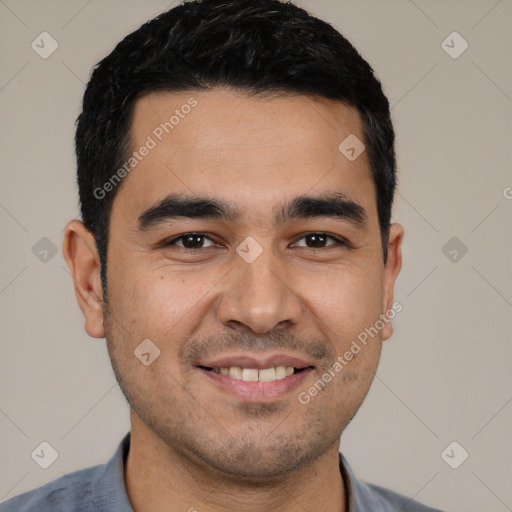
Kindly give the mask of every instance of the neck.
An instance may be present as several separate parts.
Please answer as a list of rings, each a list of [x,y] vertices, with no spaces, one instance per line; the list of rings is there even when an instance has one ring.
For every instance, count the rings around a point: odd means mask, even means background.
[[[225,474],[206,466],[204,462],[193,456],[187,456],[173,449],[144,427],[132,421],[130,447],[125,469],[125,480],[129,499],[135,512],[165,512],[177,510],[192,512],[206,512],[235,511],[258,512],[270,510],[277,512],[302,512],[307,509],[319,512],[346,512],[344,486],[339,467],[339,443],[333,445],[317,459],[296,469],[291,473],[269,481],[249,481]]]

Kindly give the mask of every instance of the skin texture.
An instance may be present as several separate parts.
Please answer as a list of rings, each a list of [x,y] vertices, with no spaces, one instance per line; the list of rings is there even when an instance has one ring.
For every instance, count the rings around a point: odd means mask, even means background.
[[[112,208],[107,268],[108,306],[103,305],[98,256],[91,233],[76,219],[67,225],[63,249],[89,336],[106,339],[115,374],[131,407],[131,444],[125,475],[129,497],[136,512],[173,510],[316,511],[345,511],[343,486],[338,463],[339,437],[364,400],[379,362],[381,342],[393,334],[390,322],[307,404],[299,403],[297,393],[308,390],[361,333],[392,307],[394,284],[401,267],[402,225],[391,225],[387,263],[383,264],[375,191],[365,151],[352,163],[337,148],[350,133],[363,140],[361,121],[356,110],[336,102],[304,96],[261,98],[216,88],[209,92],[151,93],[136,101],[131,131],[132,149],[140,148],[156,128],[193,97],[198,103],[142,160],[119,187]],[[243,353],[262,354],[278,353],[298,357],[314,367],[295,390],[265,403],[245,400],[223,390],[197,367],[198,359]],[[175,218],[141,232],[137,217],[171,192],[227,200],[241,211],[237,220]],[[366,209],[368,220],[364,228],[344,219],[325,217],[297,219],[276,224],[274,209],[302,194],[316,196],[339,191]],[[190,232],[206,233],[210,238],[195,252],[178,245],[161,247],[162,241]],[[135,348],[148,338],[161,350],[158,358],[147,367],[133,355]],[[248,263],[235,252],[238,245],[250,235],[263,249],[256,261]],[[346,239],[350,248],[328,238],[322,247],[307,247],[307,233],[325,233]]]

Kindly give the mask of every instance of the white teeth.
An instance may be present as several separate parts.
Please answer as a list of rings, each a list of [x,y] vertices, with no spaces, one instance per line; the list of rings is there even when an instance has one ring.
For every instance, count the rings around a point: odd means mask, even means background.
[[[259,381],[262,382],[270,382],[275,380],[276,378],[276,373],[274,368],[269,368],[265,369],[260,369],[259,372]]]
[[[275,368],[275,378],[277,379],[281,379],[286,378],[287,374],[286,372],[286,368],[282,366]],[[293,373],[293,367],[290,367],[288,368],[292,368],[292,375]]]
[[[242,369],[239,367],[230,367],[229,370],[229,376],[236,379],[241,380],[242,378]]]
[[[235,367],[214,368],[213,371],[230,377],[238,380],[242,380],[248,382],[270,382],[283,379],[294,374],[294,367],[287,367],[281,366],[262,369],[248,368]]]
[[[244,368],[242,371],[242,380],[248,382],[257,382],[258,380],[258,369],[252,369]]]

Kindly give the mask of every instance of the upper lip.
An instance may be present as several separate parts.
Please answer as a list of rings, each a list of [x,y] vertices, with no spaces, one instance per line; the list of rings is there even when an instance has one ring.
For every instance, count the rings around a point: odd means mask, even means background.
[[[197,366],[201,366],[211,368],[222,368],[237,367],[258,369],[262,369],[281,366],[299,368],[306,368],[312,366],[309,362],[303,359],[283,354],[275,354],[257,356],[246,354],[237,354],[230,356],[225,356],[214,359],[200,361]]]

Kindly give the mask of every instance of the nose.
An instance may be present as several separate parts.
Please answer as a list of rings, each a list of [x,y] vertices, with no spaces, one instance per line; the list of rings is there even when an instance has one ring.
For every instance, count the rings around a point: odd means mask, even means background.
[[[233,327],[242,324],[258,334],[268,333],[281,324],[295,325],[299,323],[303,312],[302,302],[293,290],[293,280],[286,274],[282,265],[278,265],[272,256],[271,249],[266,249],[253,263],[248,263],[240,258],[235,264],[237,269],[229,273],[229,279],[226,287],[218,298],[217,305],[217,317],[220,322],[227,326]]]

